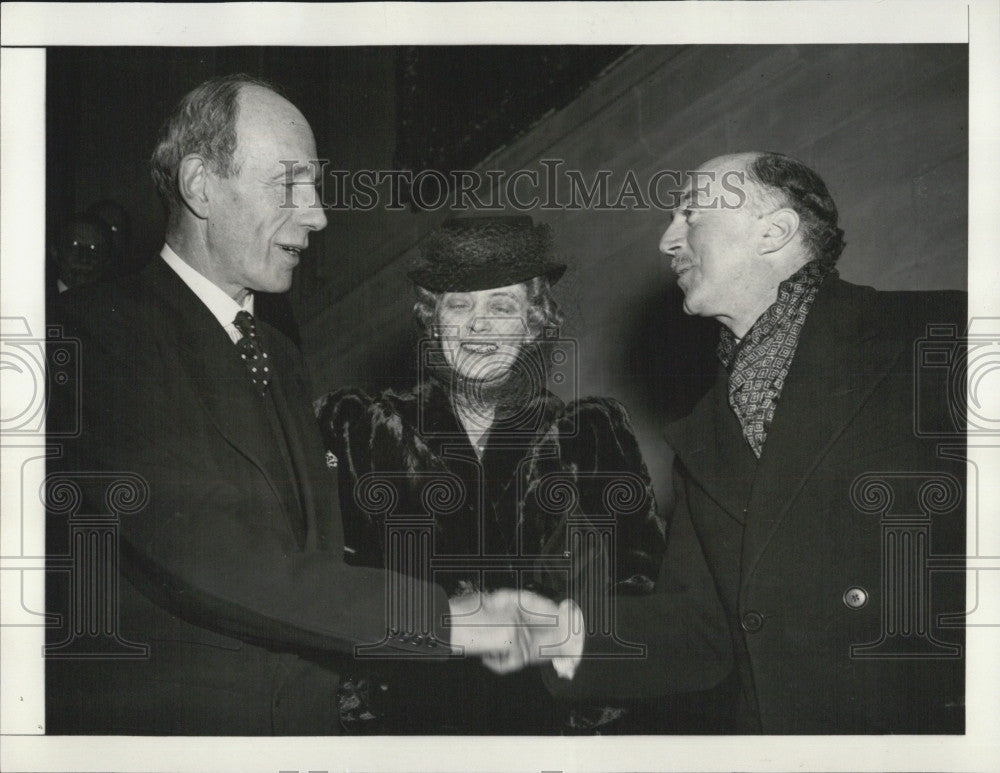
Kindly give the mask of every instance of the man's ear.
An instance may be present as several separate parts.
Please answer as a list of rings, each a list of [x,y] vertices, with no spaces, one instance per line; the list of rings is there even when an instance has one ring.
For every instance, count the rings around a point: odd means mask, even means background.
[[[209,185],[208,170],[203,158],[196,154],[189,154],[181,160],[178,170],[178,187],[181,198],[192,213],[200,219],[206,219],[208,215],[209,204],[208,189]]]
[[[787,245],[799,230],[800,222],[798,214],[790,208],[783,208],[765,216],[766,229],[761,239],[760,246],[760,254],[766,254],[777,252]]]

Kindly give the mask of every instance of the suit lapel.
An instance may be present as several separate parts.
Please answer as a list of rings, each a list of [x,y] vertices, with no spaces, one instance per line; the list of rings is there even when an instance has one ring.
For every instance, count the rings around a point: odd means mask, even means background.
[[[302,394],[301,385],[296,381],[294,363],[286,349],[286,345],[266,323],[259,321],[258,326],[264,346],[274,359],[274,376],[271,382],[271,393],[280,424],[283,429],[290,462],[296,485],[291,493],[295,498],[295,512],[300,514],[293,524],[302,544],[311,549],[317,549],[319,540],[316,493],[312,485],[316,465],[322,454],[320,445],[308,443],[307,439],[316,433],[316,424],[312,414],[296,409],[296,405],[308,405],[308,397]]]
[[[712,387],[686,418],[667,426],[664,436],[691,478],[724,510],[736,520],[742,523],[748,494],[756,469],[756,460],[743,437],[739,423],[728,404],[727,372],[720,364]]]
[[[144,280],[167,309],[156,337],[170,343],[176,354],[182,373],[178,375],[198,396],[219,433],[260,471],[290,519],[298,516],[298,504],[288,502],[274,473],[286,466],[276,450],[263,407],[231,340],[208,309],[176,274],[160,258],[154,258],[144,271]]]
[[[880,330],[859,289],[829,277],[821,287],[807,320],[769,431],[748,505],[748,518],[742,557],[744,583],[750,578],[763,551],[821,460],[854,418],[880,381],[884,379],[903,350],[898,343]]]

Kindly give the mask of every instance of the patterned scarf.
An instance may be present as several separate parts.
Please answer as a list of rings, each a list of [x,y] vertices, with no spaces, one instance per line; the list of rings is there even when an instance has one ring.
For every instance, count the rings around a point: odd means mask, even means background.
[[[803,325],[822,281],[829,274],[836,276],[838,272],[831,266],[813,260],[779,285],[777,299],[756,321],[741,341],[723,325],[717,355],[729,372],[728,394],[729,404],[740,422],[744,435],[756,457],[760,458],[776,405],[792,362]]]

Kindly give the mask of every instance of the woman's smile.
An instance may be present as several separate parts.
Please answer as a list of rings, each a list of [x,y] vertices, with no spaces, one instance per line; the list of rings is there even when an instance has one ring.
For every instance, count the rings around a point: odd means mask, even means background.
[[[499,345],[493,342],[465,342],[461,343],[461,350],[476,354],[483,355],[495,353],[498,349]]]

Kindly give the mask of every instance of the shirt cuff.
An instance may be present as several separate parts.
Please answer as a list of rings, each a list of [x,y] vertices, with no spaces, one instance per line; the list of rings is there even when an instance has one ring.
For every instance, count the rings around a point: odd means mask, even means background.
[[[560,648],[561,655],[552,658],[551,663],[557,675],[561,678],[568,680],[572,680],[582,659],[585,637],[583,614],[578,605],[571,599],[568,598],[561,602],[559,611],[560,617],[566,611],[569,622],[566,641]]]

